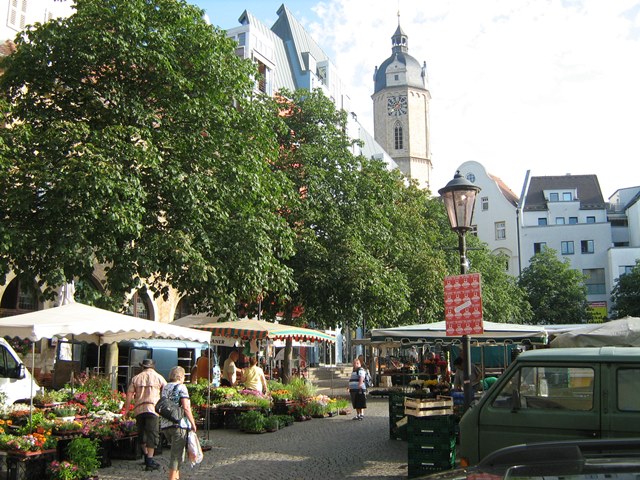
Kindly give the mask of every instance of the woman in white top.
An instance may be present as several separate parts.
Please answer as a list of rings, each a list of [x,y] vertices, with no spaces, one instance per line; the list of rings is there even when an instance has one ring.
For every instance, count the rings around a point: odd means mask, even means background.
[[[162,391],[162,396],[167,397],[183,408],[185,415],[177,424],[172,423],[168,420],[161,418],[160,425],[161,429],[166,429],[171,439],[171,449],[169,465],[169,480],[177,480],[179,477],[179,468],[184,459],[185,448],[189,431],[196,432],[196,424],[192,413],[191,408],[188,390],[184,384],[185,374],[184,368],[177,366],[172,368],[169,374],[169,383],[165,385]]]

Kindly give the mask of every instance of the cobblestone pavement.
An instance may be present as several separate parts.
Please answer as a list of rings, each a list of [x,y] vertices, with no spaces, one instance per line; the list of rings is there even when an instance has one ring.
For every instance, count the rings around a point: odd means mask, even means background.
[[[180,473],[181,480],[222,478],[231,480],[236,479],[330,480],[337,479],[378,479],[391,480],[407,478],[407,442],[389,439],[388,399],[369,397],[364,421],[353,421],[352,415],[298,422],[274,433],[250,434],[231,429],[217,429],[199,432],[212,446],[212,450],[204,452],[204,461],[194,468],[184,464]],[[112,467],[99,469],[99,480],[119,480],[168,478],[169,451],[165,449],[156,459],[163,468],[154,472],[146,472],[141,460],[113,460]]]

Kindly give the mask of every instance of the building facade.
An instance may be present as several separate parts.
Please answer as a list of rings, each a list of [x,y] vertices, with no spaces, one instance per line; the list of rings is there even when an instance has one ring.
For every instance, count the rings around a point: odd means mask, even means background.
[[[503,257],[505,262],[505,269],[510,275],[518,276],[520,271],[518,240],[519,233],[518,224],[518,198],[501,179],[486,172],[485,168],[479,163],[475,161],[469,161],[459,165],[458,170],[468,181],[481,188],[477,198],[474,213],[474,228],[473,233],[486,243],[491,253]]]
[[[426,61],[421,64],[408,53],[408,37],[399,24],[392,38],[392,53],[374,72],[373,112],[374,126],[374,138],[393,159],[403,173],[417,181],[422,188],[430,188],[432,165],[430,145],[429,104],[431,97],[427,85]]]

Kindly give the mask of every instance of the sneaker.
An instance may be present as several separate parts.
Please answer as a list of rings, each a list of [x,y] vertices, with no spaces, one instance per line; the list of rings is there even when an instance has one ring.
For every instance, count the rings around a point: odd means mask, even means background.
[[[359,420],[363,420],[364,419],[364,415],[360,415],[359,418]]]
[[[151,471],[160,469],[160,464],[156,462],[153,458],[147,459],[145,471]]]
[[[357,415],[351,420],[360,420],[360,417],[361,416]]]

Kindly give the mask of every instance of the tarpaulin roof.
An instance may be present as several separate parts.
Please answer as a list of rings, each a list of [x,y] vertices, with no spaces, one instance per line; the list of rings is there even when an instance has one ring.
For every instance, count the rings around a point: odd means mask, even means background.
[[[587,324],[558,335],[550,343],[550,347],[587,347],[618,346],[631,347],[640,346],[640,318],[634,317],[626,317],[621,319],[595,324]]]
[[[433,343],[438,341],[443,342],[451,342],[461,337],[447,336],[445,321],[431,323],[403,326],[385,329],[372,329],[371,334],[371,342],[384,341],[421,342]],[[533,343],[547,343],[547,333],[543,326],[537,326],[483,321],[484,333],[471,335],[471,339],[486,341],[495,340],[496,342],[509,340],[515,342],[527,339]]]
[[[148,338],[177,339],[188,340],[206,343],[210,340],[210,333],[200,330],[172,325],[165,323],[147,320],[109,311],[75,302],[65,305],[0,319],[0,336],[26,338],[35,341],[46,338],[73,336],[75,340],[99,344],[107,344],[126,340]]]

